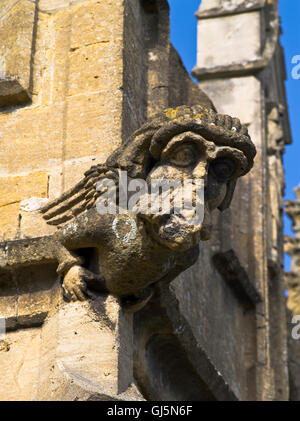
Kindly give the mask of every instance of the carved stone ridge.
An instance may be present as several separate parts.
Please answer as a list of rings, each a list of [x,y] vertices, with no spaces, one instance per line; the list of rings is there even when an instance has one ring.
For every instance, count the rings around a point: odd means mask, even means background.
[[[229,251],[217,253],[213,257],[213,261],[215,266],[224,279],[238,297],[250,301],[254,306],[262,301],[262,297],[260,293],[253,284],[250,280],[246,271],[240,263],[238,258],[233,250],[227,250]]]
[[[257,0],[251,1],[245,0],[241,1],[223,0],[221,5],[216,7],[208,8],[202,10],[202,4],[195,14],[198,20],[203,19],[232,15],[232,14],[245,13],[252,11],[261,9],[265,6],[266,0]]]

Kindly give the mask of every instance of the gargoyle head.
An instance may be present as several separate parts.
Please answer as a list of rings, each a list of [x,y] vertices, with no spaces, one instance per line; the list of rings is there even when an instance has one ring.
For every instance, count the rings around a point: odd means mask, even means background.
[[[203,217],[200,223],[191,222],[185,213],[176,213],[172,208],[169,214],[158,213],[151,215],[143,215],[151,232],[158,242],[174,250],[185,250],[191,248],[201,240],[206,240],[210,238],[211,227],[210,216],[212,210],[216,208],[222,211],[229,207],[238,177],[245,175],[252,168],[256,150],[248,134],[247,127],[241,124],[238,118],[218,114],[211,109],[201,106],[182,106],[174,109],[170,108],[156,115],[138,130],[118,149],[107,159],[107,166],[126,170],[130,178],[141,178],[149,182],[154,179],[159,180],[202,180],[204,190]]]

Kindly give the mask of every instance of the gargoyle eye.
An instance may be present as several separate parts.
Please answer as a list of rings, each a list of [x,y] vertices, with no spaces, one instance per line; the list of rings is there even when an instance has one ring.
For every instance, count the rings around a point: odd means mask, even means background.
[[[170,162],[176,165],[185,167],[190,166],[194,164],[197,158],[197,153],[196,148],[191,145],[185,145],[178,148],[177,148],[170,154],[169,159]]]
[[[235,170],[235,165],[233,161],[231,159],[227,158],[218,158],[211,162],[209,169],[213,172],[213,174],[217,179],[221,181],[225,181],[229,179],[233,174]]]

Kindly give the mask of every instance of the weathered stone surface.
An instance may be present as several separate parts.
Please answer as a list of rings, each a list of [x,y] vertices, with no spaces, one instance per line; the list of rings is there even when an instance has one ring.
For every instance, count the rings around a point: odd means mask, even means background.
[[[120,130],[121,130],[119,118],[120,108],[120,101],[122,96],[121,91],[115,91],[114,103],[109,111],[107,108],[107,98],[105,94],[98,93],[86,94],[70,97],[68,100],[68,111],[73,116],[74,120],[68,120],[66,129],[65,152],[65,160],[76,159],[86,156],[95,156],[101,153],[106,157],[120,144]]]
[[[199,84],[200,88],[207,92],[207,93],[214,103],[217,109],[221,112],[236,115],[247,124],[250,134],[259,152],[260,151],[262,140],[260,114],[260,103],[259,99],[260,95],[260,82],[253,76],[248,77],[230,78],[220,79],[216,79],[209,81],[201,81]],[[218,93],[222,91],[222,96]]]
[[[50,12],[55,12],[60,9],[68,7],[70,4],[70,0],[40,0],[39,2],[39,6],[40,10]]]
[[[10,204],[16,203],[33,196],[37,196],[42,198],[46,198],[48,193],[48,176],[46,172],[42,172],[40,171],[23,176],[7,177],[0,177],[0,207]]]
[[[107,157],[105,150],[104,150],[97,154],[90,156],[86,156],[82,158],[75,158],[65,161],[63,169],[64,175],[64,184],[66,190],[74,186],[74,183],[78,182],[82,179],[82,175],[93,165],[97,162],[104,162]],[[51,199],[54,199],[59,196],[60,192],[58,190],[55,196],[53,192]]]
[[[33,238],[38,237],[42,234],[46,236],[55,233],[55,228],[48,226],[41,216],[40,211],[24,211],[21,209],[19,203],[15,205],[11,205],[5,206],[0,209],[1,221],[4,227],[6,233],[2,234],[2,240],[10,240],[16,237],[20,239]]]
[[[36,399],[41,400],[141,400],[141,396],[133,384],[132,371],[132,317],[123,313],[115,299],[110,296],[106,299],[100,298],[92,302],[67,304],[62,306],[51,314],[42,328],[42,334],[43,340],[40,361],[41,374]]]
[[[1,175],[15,174],[41,170],[50,167],[53,161],[61,159],[62,155],[62,106],[56,103],[55,105],[42,107],[30,107],[22,109],[13,109],[9,114],[3,113],[0,116],[1,130],[1,149],[0,153],[1,167]]]
[[[148,399],[197,399],[202,400],[287,399],[287,385],[282,270],[280,194],[282,179],[278,134],[282,128],[287,142],[287,118],[283,124],[282,61],[270,59],[274,51],[279,55],[276,32],[272,46],[264,39],[264,33],[279,30],[273,1],[260,11],[266,1],[204,0],[198,15],[211,31],[203,33],[199,43],[204,59],[212,55],[213,67],[201,67],[202,76],[212,79],[204,85],[220,113],[238,115],[247,126],[259,152],[253,170],[238,183],[230,210],[212,216],[212,239],[201,243],[200,257],[197,264],[172,284],[172,290],[156,288],[154,297],[134,318],[135,342],[133,346],[131,321],[114,300],[99,291],[97,299],[73,303],[63,301],[56,273],[55,257],[49,247],[51,233],[50,226],[42,222],[34,200],[40,193],[2,207],[6,219],[13,229],[6,225],[5,238],[21,239],[2,243],[0,249],[0,266],[7,268],[0,275],[0,313],[6,317],[8,327],[7,342],[0,343],[0,371],[6,377],[0,392],[0,399],[55,400],[141,399],[132,383],[132,354],[135,349],[135,375]],[[167,107],[200,104],[213,109],[213,104],[188,76],[177,54],[169,44],[168,1],[109,0],[93,1],[40,0],[35,22],[31,62],[32,103],[6,109],[0,116],[1,135],[0,167],[1,177],[19,177],[35,172],[44,172],[48,178],[48,197],[54,199],[78,182],[91,165],[104,162],[111,152],[153,113]],[[263,298],[263,304],[246,303],[218,272],[211,261],[216,253],[226,253],[230,248],[237,255],[244,275],[240,286],[245,287],[245,278]],[[87,270],[99,274],[98,254],[96,250],[80,249]],[[260,45],[269,51],[267,59],[250,62]],[[0,8],[0,17],[5,15],[17,1],[7,0]],[[127,234],[129,226],[116,223],[121,234]],[[205,23],[206,15],[219,26]],[[35,359],[30,361],[24,342]],[[8,359],[10,343],[14,351]],[[266,65],[269,71],[258,74]],[[117,242],[114,232],[109,238]],[[4,82],[15,84],[15,78]],[[137,269],[132,262],[135,279]],[[265,19],[254,18],[261,13]]]
[[[259,12],[253,12],[250,14],[245,14],[204,20],[200,20],[198,24],[198,38],[202,40],[199,44],[197,55],[197,66],[203,68],[203,67],[226,66],[236,63],[242,63],[245,61],[252,61],[257,59],[260,53],[261,48],[260,31],[260,16]],[[206,41],[207,35],[213,33],[213,37]],[[226,42],[226,48],[223,47]],[[216,32],[216,26],[218,29]]]
[[[266,0],[253,0],[249,2],[248,0],[202,0],[200,7],[196,14],[199,19],[203,19],[207,17],[214,16],[225,16],[229,14],[247,12],[261,8],[266,4]]]
[[[30,99],[31,93],[31,56],[34,39],[33,41],[35,13],[35,3],[27,0],[20,0],[3,7],[5,8],[0,11],[4,14],[0,18],[0,106],[4,106],[26,102]]]
[[[6,272],[0,273],[0,284],[1,288],[0,293],[0,317],[5,318],[6,329],[12,329],[16,328],[17,324],[17,298],[16,285],[13,280],[11,274]]]
[[[68,300],[84,299],[87,285],[92,281],[102,290],[115,294],[123,300],[124,305],[133,311],[149,301],[152,295],[152,284],[164,279],[170,281],[182,271],[194,263],[198,253],[198,241],[209,239],[212,227],[210,214],[215,207],[223,210],[229,207],[234,190],[236,179],[250,171],[256,151],[246,128],[238,119],[218,114],[211,109],[201,105],[190,107],[184,106],[165,110],[143,126],[109,157],[105,164],[99,164],[92,167],[85,173],[85,177],[66,194],[47,204],[40,210],[49,225],[56,225],[60,227],[46,247],[59,264],[58,272],[64,279],[63,287]],[[103,191],[97,187],[101,180],[108,179],[119,184],[117,169],[128,170],[128,177],[145,179],[149,183],[153,180],[166,181],[192,179],[196,183],[201,180],[206,183],[206,192],[203,217],[196,223],[195,207],[191,218],[185,216],[185,208],[167,215],[149,211],[148,206],[134,215],[128,209],[117,215],[101,215],[96,208],[97,200],[103,200]],[[92,273],[81,267],[82,259],[74,250],[92,247],[99,249],[100,257],[100,276],[93,277]],[[19,252],[19,265],[45,259],[44,240],[28,262],[25,257],[28,253],[28,244],[23,243],[27,250]],[[123,225],[134,227],[134,234],[130,237]],[[149,140],[149,124],[153,131]],[[149,203],[150,191],[145,193]],[[162,131],[167,133],[167,138],[161,136]],[[149,169],[150,158],[154,165]],[[176,194],[181,192],[181,184]]]
[[[258,151],[253,169],[248,176],[240,180],[230,209],[218,217],[209,247],[204,246],[199,261],[199,266],[189,270],[194,285],[188,301],[180,289],[176,293],[182,306],[182,310],[192,326],[196,325],[197,318],[202,320],[210,313],[202,329],[194,330],[196,338],[218,364],[232,390],[240,397],[246,390],[242,383],[248,376],[248,396],[241,399],[260,399],[265,400],[288,399],[287,356],[283,275],[282,194],[282,142],[289,143],[289,129],[286,123],[284,84],[284,66],[278,42],[278,16],[275,3],[273,2],[229,0],[207,1],[203,0],[197,13],[198,19],[199,52],[193,73],[200,81],[199,86],[209,94],[217,109],[225,113],[234,113],[245,121]],[[256,349],[246,348],[244,360],[249,362],[249,371],[243,371],[243,356],[237,351],[236,358],[241,367],[236,372],[229,355],[241,348],[241,342],[233,343],[229,354],[218,355],[218,345],[212,343],[205,334],[205,329],[210,329],[213,317],[210,306],[206,307],[206,303],[217,300],[213,308],[224,308],[223,312],[230,317],[222,301],[227,302],[227,288],[213,287],[214,297],[202,299],[204,310],[193,304],[200,272],[208,270],[200,278],[204,284],[208,278],[213,283],[216,275],[207,263],[215,253],[227,253],[231,248],[237,256],[250,280],[263,298],[263,302],[257,303],[252,314],[247,321],[236,313],[237,323],[247,323],[249,338],[244,340],[249,344],[256,339]],[[223,338],[222,323],[213,326],[215,336]],[[231,304],[231,314],[244,304],[240,301]],[[231,330],[230,337],[236,337],[233,322],[228,322]],[[280,348],[283,358],[279,362],[275,350]],[[273,108],[278,109],[278,117],[274,113]],[[255,360],[256,367],[250,362]],[[203,289],[209,289],[207,284]]]
[[[39,352],[41,340],[41,330],[38,328],[31,328],[7,333],[4,341],[7,347],[1,347],[0,354],[1,376],[0,374],[1,382],[0,389],[1,397],[0,399],[9,401],[20,400],[30,401],[34,400],[37,392],[39,381]]]
[[[6,177],[0,177],[0,234],[3,239],[13,238],[17,233],[20,227],[20,202],[33,196],[37,196],[41,198],[46,198],[48,194],[48,176],[46,172],[36,172],[24,176]],[[35,227],[37,233],[39,227]],[[33,224],[31,228],[35,228]]]
[[[44,266],[31,267],[25,268],[21,271],[17,271],[14,276],[14,280],[17,286],[17,293],[18,297],[17,308],[17,327],[29,327],[39,325],[43,322],[51,308],[51,290],[57,278],[52,266],[48,265],[46,272]]]
[[[6,318],[6,328],[9,330],[26,327],[36,326],[42,324],[47,315],[50,308],[51,300],[51,289],[57,277],[52,265],[47,265],[47,272],[43,266],[37,266],[33,268],[24,268],[20,271],[8,272],[4,272],[0,274],[0,284],[1,288],[0,303],[0,316]]]
[[[2,400],[26,400],[143,400],[134,383],[132,376],[132,316],[123,313],[115,299],[111,297],[84,303],[64,304],[59,290],[55,287],[49,291],[50,284],[44,283],[45,294],[33,290],[32,277],[35,273],[27,274],[27,281],[23,280],[24,272],[18,279],[20,288],[18,302],[18,325],[23,327],[41,323],[41,316],[45,318],[51,305],[52,310],[42,328],[25,329],[7,333],[0,343],[0,360],[1,374],[0,395]],[[35,309],[44,310],[46,314],[38,316]]]
[[[122,14],[119,13],[122,11],[122,0],[114,1],[110,0],[105,2],[93,1],[86,1],[75,5],[72,9],[72,31],[71,50],[94,44],[109,44],[104,46],[107,52],[113,47],[120,49],[120,42],[122,37]],[[106,61],[106,65],[114,61],[116,58],[113,54],[110,59]],[[114,21],[118,15],[121,19],[118,23]]]
[[[19,226],[19,203],[12,203],[14,204],[9,204],[1,207],[0,210],[0,222],[1,230],[0,228],[1,236],[1,240],[3,241],[9,239],[9,238],[13,238],[17,235]]]
[[[207,91],[201,91],[197,85],[192,81],[187,71],[184,66],[180,57],[178,53],[172,45],[170,47],[170,55],[169,59],[170,67],[170,71],[168,77],[168,99],[170,107],[175,107],[179,104],[184,103],[191,106],[200,104],[213,109],[215,108],[209,96],[205,92]],[[234,115],[237,115],[235,111]]]

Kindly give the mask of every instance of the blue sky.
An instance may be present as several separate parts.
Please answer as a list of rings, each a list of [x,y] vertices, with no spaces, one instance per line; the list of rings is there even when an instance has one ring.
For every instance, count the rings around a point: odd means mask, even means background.
[[[284,165],[286,176],[286,184],[285,199],[295,199],[293,188],[300,183],[300,78],[296,80],[292,78],[292,70],[295,64],[292,64],[292,58],[297,55],[300,55],[300,0],[279,0],[279,10],[281,18],[283,33],[281,37],[281,42],[284,48],[287,73],[287,78],[286,85],[290,119],[293,140],[293,144],[286,147],[286,152],[284,156]],[[190,73],[196,62],[197,32],[196,34],[197,21],[194,15],[200,4],[200,0],[169,0],[170,8],[171,34],[171,41],[180,54],[183,62]],[[290,220],[285,216],[284,220],[285,230],[285,234],[292,235],[291,224]],[[286,255],[285,264],[287,271],[290,266],[290,259]]]

